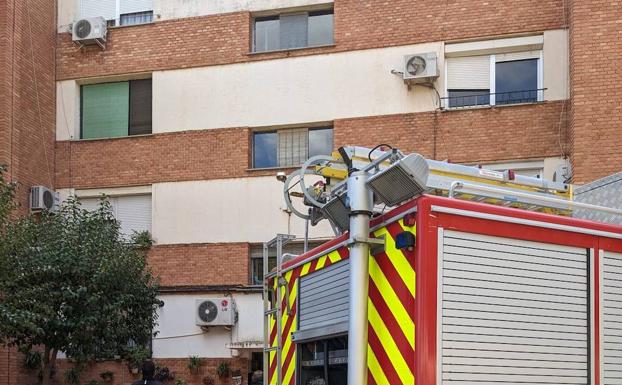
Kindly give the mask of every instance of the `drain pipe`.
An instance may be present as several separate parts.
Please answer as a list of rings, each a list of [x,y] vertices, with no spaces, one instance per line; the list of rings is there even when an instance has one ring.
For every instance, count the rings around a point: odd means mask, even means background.
[[[348,364],[347,385],[367,385],[367,371],[368,320],[367,316],[369,268],[369,255],[370,251],[369,238],[369,224],[373,207],[373,194],[366,184],[368,176],[367,172],[352,170],[347,181],[347,196],[350,209],[350,227],[349,250],[350,271],[349,276],[349,324],[348,347]]]

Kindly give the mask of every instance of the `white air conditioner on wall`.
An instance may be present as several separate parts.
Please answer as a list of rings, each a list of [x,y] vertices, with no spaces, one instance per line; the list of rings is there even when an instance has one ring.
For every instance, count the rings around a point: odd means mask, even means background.
[[[107,20],[103,17],[92,17],[78,20],[72,26],[72,39],[73,41],[82,45],[97,44],[102,47],[105,45],[107,33]]]
[[[201,326],[231,326],[235,324],[237,311],[236,313],[235,303],[231,297],[223,297],[221,298],[215,298],[197,299],[195,309],[196,321],[196,325]]]
[[[46,210],[55,212],[58,208],[60,199],[58,194],[50,189],[43,186],[33,186],[30,190],[30,211],[35,212]]]
[[[434,51],[428,53],[405,55],[404,60],[403,79],[407,84],[426,83],[432,82],[439,76],[439,72],[437,64],[437,55]]]

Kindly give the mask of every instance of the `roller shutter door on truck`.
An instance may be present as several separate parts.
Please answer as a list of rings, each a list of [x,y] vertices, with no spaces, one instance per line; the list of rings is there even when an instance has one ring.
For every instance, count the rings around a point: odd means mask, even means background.
[[[602,272],[602,278],[601,282],[602,288],[602,339],[603,343],[602,352],[602,367],[603,371],[601,384],[606,385],[615,385],[622,384],[622,254],[607,252],[605,251],[601,260]]]
[[[349,311],[349,260],[345,260],[308,275],[301,278],[300,283],[299,326],[299,330],[315,329],[337,324],[347,324]]]
[[[439,296],[442,300],[439,314],[441,355],[439,365],[439,384],[589,384],[588,293],[588,250],[563,246],[466,233],[440,230],[439,277],[442,282],[439,286]]]

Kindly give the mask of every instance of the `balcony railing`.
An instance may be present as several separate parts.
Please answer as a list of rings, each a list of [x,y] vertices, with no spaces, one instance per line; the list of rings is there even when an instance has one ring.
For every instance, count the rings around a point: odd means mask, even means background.
[[[486,106],[502,105],[528,103],[536,103],[544,100],[543,94],[546,88],[515,91],[497,93],[479,92],[475,91],[471,94],[465,95],[441,97],[442,105],[444,109],[459,109]]]

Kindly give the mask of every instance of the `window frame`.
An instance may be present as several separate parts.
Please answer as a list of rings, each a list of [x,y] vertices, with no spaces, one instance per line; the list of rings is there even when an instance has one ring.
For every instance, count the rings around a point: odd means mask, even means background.
[[[314,48],[332,46],[335,44],[334,33],[334,7],[331,3],[330,7],[314,9],[303,9],[291,10],[291,11],[257,15],[252,17],[251,24],[251,43],[250,41],[251,54],[256,54],[280,52]],[[279,20],[279,30],[280,28],[280,16],[285,15],[302,14],[300,13],[307,13],[307,30],[308,28],[308,18],[314,16],[320,16],[329,14],[333,14],[332,42],[328,43],[311,45],[308,44],[309,37],[307,36],[307,45],[301,47],[289,48],[284,48],[280,47],[277,49],[261,51],[257,51],[257,45],[256,22],[260,21]]]
[[[254,275],[254,261],[263,261],[263,255],[254,256],[254,252],[258,249],[264,249],[262,244],[253,243],[249,245],[249,286],[255,286],[257,287],[262,285],[263,283],[255,284]],[[315,239],[311,240],[311,238],[308,242],[308,251],[320,246],[329,240],[327,239],[321,240]],[[285,249],[289,246],[295,246],[303,248],[305,242],[295,241],[284,246]],[[283,250],[283,254],[288,253],[291,251]],[[264,281],[261,278],[260,282]],[[268,257],[271,258],[277,258],[275,257]],[[261,272],[263,275],[263,270]]]
[[[122,193],[107,195],[103,193],[99,195],[89,194],[81,194],[76,196],[81,205],[87,202],[94,202],[98,209],[100,203],[103,198],[107,199],[111,207],[111,211],[114,217],[119,223],[122,227],[123,221],[119,217],[119,200],[134,197],[141,197],[149,199],[151,207],[148,220],[148,229],[138,229],[132,228],[130,233],[122,233],[122,235],[128,239],[131,239],[132,233],[137,232],[147,231],[152,235],[154,222],[153,209],[153,198],[154,200],[153,192],[145,193],[145,192],[136,193],[124,194]],[[89,208],[82,206],[82,208],[90,211]]]
[[[123,138],[148,135],[153,135],[153,80],[150,76],[149,78],[135,79],[126,80],[110,81],[95,83],[80,84],[79,89],[79,140],[93,140],[117,138]],[[127,100],[128,106],[128,117],[127,134],[123,136],[119,136],[113,137],[105,136],[94,138],[83,138],[84,130],[84,87],[87,86],[93,86],[109,84],[113,84],[114,83],[128,83],[128,96]],[[132,90],[132,82],[137,81],[143,81],[146,80],[151,80],[151,133],[130,135],[132,110],[131,106]]]
[[[118,14],[118,17],[119,18],[115,20],[115,24],[116,24],[118,20],[118,26],[120,27],[131,26],[148,24],[153,23],[154,19],[154,11],[152,10],[147,10],[145,11],[122,13]],[[151,17],[150,21],[142,22],[140,23],[122,24],[123,16],[131,15],[144,14],[148,14],[146,13],[151,13]]]
[[[114,4],[115,8],[114,13],[114,18],[106,19],[108,28],[114,28],[131,26],[149,24],[154,22],[155,15],[153,1],[151,3],[151,9],[145,9],[141,11],[135,12],[131,12],[121,13],[121,3],[130,0],[114,0]],[[131,24],[121,24],[121,16],[136,13],[141,13],[144,12],[152,12],[152,17],[150,22]],[[102,15],[83,14],[80,3],[77,4],[80,19],[81,18],[87,18],[91,17],[102,16]]]
[[[497,61],[497,55],[500,55],[504,53],[493,54],[489,54],[490,67],[489,74],[489,104],[480,104],[450,107],[448,98],[444,108],[448,110],[456,110],[474,108],[485,108],[499,106],[507,106],[540,103],[544,101],[544,93],[543,86],[544,82],[543,75],[544,71],[543,60],[543,49],[537,49],[538,56],[533,58]],[[533,59],[537,60],[537,96],[536,101],[532,102],[505,103],[501,104],[496,104],[496,64],[498,63],[525,60],[533,60]],[[449,92],[457,90],[448,88],[448,67],[447,60],[452,58],[445,58],[444,73],[445,80],[444,85],[445,97],[449,98]],[[526,53],[532,51],[518,51],[518,53],[524,52]],[[476,57],[480,55],[472,55]]]
[[[309,132],[316,130],[331,130],[333,134],[332,138],[331,153],[334,146],[334,125],[325,125],[319,125],[295,127],[281,128],[262,130],[256,130],[251,132],[251,150],[250,159],[251,161],[250,170],[258,170],[292,168],[300,167],[303,164],[285,165],[278,165],[279,137],[279,131],[282,131],[290,129],[297,129],[304,128],[307,132],[307,156],[309,153],[310,145],[309,136]],[[256,151],[255,146],[255,135],[263,133],[275,133],[277,136],[277,163],[275,166],[263,167],[255,167],[255,155]]]
[[[324,352],[323,365],[324,379],[328,385],[330,378],[328,374],[330,363],[330,357],[329,342],[332,340],[345,337],[346,351],[347,352],[349,333],[345,333],[341,333],[325,337],[297,342],[295,347],[296,351],[295,384],[300,385],[304,385],[302,382],[302,346],[311,343],[323,343],[324,347]],[[347,354],[346,355],[346,372],[348,369]]]

